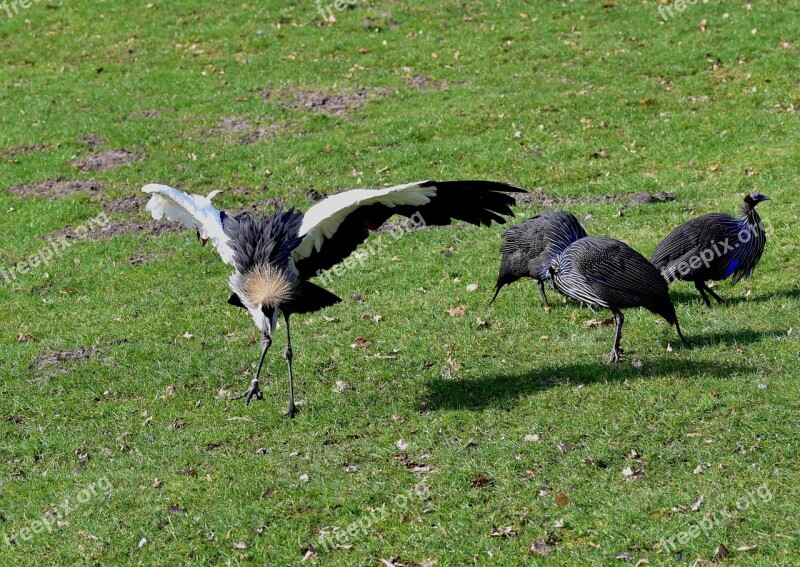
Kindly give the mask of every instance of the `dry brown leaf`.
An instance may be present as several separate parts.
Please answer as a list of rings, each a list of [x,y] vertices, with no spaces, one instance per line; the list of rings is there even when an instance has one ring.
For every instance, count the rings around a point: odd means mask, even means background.
[[[753,551],[757,549],[757,545],[753,545],[751,546],[741,546],[737,548],[737,551],[742,552],[748,552]]]
[[[360,336],[355,339],[353,344],[350,344],[351,348],[366,348],[372,345],[372,341]]]
[[[515,536],[516,534],[513,526],[508,526],[500,528],[493,526],[492,531],[490,535],[491,537],[506,538]]]
[[[563,492],[559,492],[554,499],[554,505],[561,507],[569,505],[571,502],[571,498]]]
[[[551,545],[547,544],[543,539],[536,538],[530,548],[529,553],[535,555],[547,556],[552,552],[553,548]]]
[[[479,487],[477,488],[484,487],[490,485],[494,481],[489,477],[483,476],[479,476],[472,479],[471,483],[473,487]]]
[[[626,467],[622,472],[627,481],[631,481],[635,480],[643,476],[643,470],[634,470],[630,467]]]
[[[351,391],[352,387],[350,383],[345,381],[337,380],[333,389],[334,392],[341,393],[345,393]]]
[[[457,307],[449,309],[446,312],[453,317],[459,317],[465,315],[466,311],[467,310],[463,307]]]
[[[593,328],[603,326],[607,326],[613,324],[614,320],[613,318],[609,318],[599,321],[594,319],[584,322],[584,326],[588,328]]]

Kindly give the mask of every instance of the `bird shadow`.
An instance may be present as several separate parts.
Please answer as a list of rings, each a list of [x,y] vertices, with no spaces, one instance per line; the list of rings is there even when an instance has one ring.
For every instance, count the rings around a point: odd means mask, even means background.
[[[778,299],[792,299],[800,297],[800,289],[783,290],[773,293],[768,293],[747,297],[738,294],[734,296],[729,296],[730,292],[735,289],[727,286],[723,287],[718,286],[713,289],[725,300],[724,304],[737,305],[740,303],[761,303]],[[699,293],[695,289],[687,290],[683,291],[671,291],[670,294],[674,303],[681,304],[688,304],[695,303],[705,307]],[[716,300],[710,298],[713,307],[720,305]]]
[[[503,407],[509,401],[557,387],[582,384],[586,385],[605,382],[622,382],[669,374],[678,374],[681,378],[694,379],[699,373],[725,379],[735,373],[755,372],[755,368],[739,364],[727,364],[715,361],[701,361],[666,359],[644,363],[638,368],[630,364],[630,357],[627,361],[616,366],[587,362],[548,366],[537,368],[525,373],[490,376],[462,380],[438,378],[429,381],[425,407],[430,410],[442,409],[477,410],[493,407]]]
[[[735,346],[739,346],[758,343],[766,338],[775,337],[785,334],[785,330],[776,329],[765,331],[759,331],[747,328],[693,335],[687,337],[690,343],[689,348],[699,348],[718,345]]]

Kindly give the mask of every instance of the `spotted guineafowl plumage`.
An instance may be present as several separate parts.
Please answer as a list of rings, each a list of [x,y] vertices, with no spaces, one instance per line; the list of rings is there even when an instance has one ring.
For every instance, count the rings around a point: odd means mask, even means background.
[[[553,262],[548,270],[555,289],[565,295],[595,308],[605,307],[612,311],[616,325],[614,346],[608,363],[618,363],[622,351],[620,347],[621,331],[624,319],[621,309],[635,307],[643,307],[662,317],[668,322],[675,325],[679,337],[685,342],[679,326],[674,306],[669,295],[667,284],[657,269],[643,256],[624,243],[613,239],[597,237],[585,237],[569,245]]]
[[[705,282],[710,280],[719,281],[731,278],[732,285],[752,274],[763,253],[766,242],[766,234],[761,220],[755,209],[757,204],[769,198],[756,190],[745,196],[741,216],[737,218],[723,213],[713,213],[700,216],[675,228],[656,248],[651,261],[660,270],[668,285],[677,279],[693,282],[707,306],[711,305],[706,292],[722,304],[722,300]]]
[[[549,305],[544,288],[544,282],[549,280],[548,268],[557,255],[573,242],[587,235],[577,218],[570,213],[563,211],[553,211],[542,213],[526,220],[503,233],[504,242],[500,250],[502,256],[493,302],[502,288],[524,277],[530,277],[537,281],[544,306],[549,309]]]

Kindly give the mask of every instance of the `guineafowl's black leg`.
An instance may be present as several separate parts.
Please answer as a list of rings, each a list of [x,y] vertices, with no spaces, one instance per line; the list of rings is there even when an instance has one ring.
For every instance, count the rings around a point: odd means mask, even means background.
[[[706,291],[715,299],[721,304],[724,304],[725,300],[722,298],[711,289],[704,281],[702,284]]]
[[[677,317],[676,316],[675,322],[676,330],[678,335],[683,343],[687,346],[689,346],[689,342],[685,339],[682,333],[678,322]]]
[[[289,397],[290,395],[289,408],[286,415],[290,418],[294,418],[297,412],[294,399],[293,384],[293,369],[292,365],[293,355],[291,344],[289,321],[289,317],[288,313],[285,317],[287,342],[284,352],[284,356],[288,366],[289,376]]]
[[[615,322],[615,333],[614,346],[607,364],[618,364],[622,351],[620,347],[622,326],[624,322],[624,316],[622,312],[614,309],[613,314]]]
[[[262,337],[262,342],[263,348],[255,378],[251,382],[247,390],[242,394],[230,399],[235,400],[246,398],[246,405],[249,405],[253,397],[255,397],[260,400],[263,399],[263,394],[260,390],[259,385],[259,378],[260,374],[266,354],[271,345],[271,336],[265,333]]]
[[[550,306],[546,295],[545,290],[544,282],[540,280],[539,279],[538,284],[538,285],[542,299],[545,309],[549,310]]]
[[[695,281],[695,286],[701,296],[707,307],[711,307],[711,304],[705,292],[705,287],[703,282],[699,281]]]

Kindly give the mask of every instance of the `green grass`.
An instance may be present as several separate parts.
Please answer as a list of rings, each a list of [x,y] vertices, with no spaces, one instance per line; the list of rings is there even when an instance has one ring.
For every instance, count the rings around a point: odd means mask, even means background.
[[[605,366],[613,329],[583,325],[599,315],[559,301],[545,314],[533,282],[517,282],[489,308],[503,226],[435,229],[404,236],[329,284],[345,302],[293,324],[298,397],[305,402],[297,419],[285,420],[287,383],[280,331],[268,361],[265,400],[247,407],[217,394],[244,389],[258,359],[257,334],[248,315],[225,304],[227,268],[189,233],[154,236],[136,232],[107,239],[78,241],[51,262],[0,286],[0,564],[299,564],[307,544],[317,547],[319,564],[372,565],[393,557],[406,564],[610,564],[621,551],[655,565],[678,560],[658,543],[695,528],[695,536],[677,545],[684,560],[711,559],[720,543],[731,551],[721,562],[736,565],[798,564],[800,373],[797,212],[800,124],[791,109],[800,105],[796,2],[696,3],[663,24],[655,2],[476,2],[360,2],[323,27],[313,0],[291,2],[69,2],[37,3],[10,19],[0,8],[0,151],[39,144],[39,150],[0,156],[0,266],[7,268],[41,250],[49,232],[79,225],[103,211],[109,199],[135,195],[143,184],[160,180],[196,193],[249,187],[216,198],[223,208],[271,197],[306,208],[309,187],[324,193],[431,178],[490,178],[585,201],[571,208],[590,233],[623,239],[648,256],[670,228],[698,213],[735,210],[743,193],[756,188],[774,199],[759,208],[772,233],[754,278],[720,290],[730,303],[706,310],[692,286],[678,282],[671,289],[690,349],[678,345],[674,330],[644,310],[627,312],[621,366]],[[286,108],[262,90],[341,92],[360,87],[387,88],[389,93],[339,117]],[[56,178],[98,180],[105,188],[102,196],[25,197],[4,188]],[[143,161],[101,172],[82,173],[69,163],[89,154],[81,136],[101,137],[98,150],[124,148],[147,156]],[[249,145],[216,126],[226,117],[282,126],[275,136]],[[67,498],[73,507],[59,526],[7,547],[2,535],[17,534]],[[635,206],[589,202],[595,196],[672,190],[673,202]],[[323,527],[347,528],[379,518],[329,552],[318,545]],[[39,356],[96,345],[89,360],[38,367]],[[536,538],[553,544],[548,559],[528,554]],[[83,491],[106,482],[112,486],[75,505]],[[422,91],[407,80],[424,75],[434,88]],[[761,488],[770,498],[753,497],[745,510],[735,505]],[[520,204],[519,221],[541,209]],[[350,348],[357,336],[372,341],[366,349]],[[467,308],[463,318],[445,313],[456,305]],[[153,119],[130,115],[163,108]],[[353,390],[336,392],[336,381],[348,382]],[[511,525],[513,537],[491,537]],[[644,474],[626,481],[626,467]],[[115,212],[111,225],[131,219]]]

